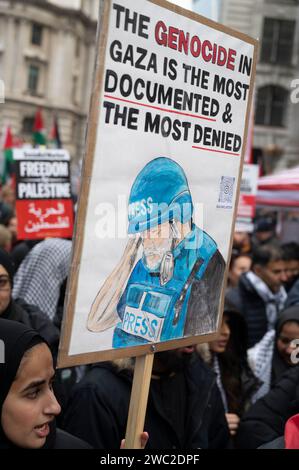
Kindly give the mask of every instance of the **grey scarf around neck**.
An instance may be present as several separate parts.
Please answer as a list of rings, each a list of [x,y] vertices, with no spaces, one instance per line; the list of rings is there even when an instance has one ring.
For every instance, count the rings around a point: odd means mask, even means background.
[[[282,286],[277,293],[273,293],[264,281],[254,273],[250,271],[245,274],[247,279],[260,297],[264,301],[266,310],[266,314],[268,322],[268,331],[273,328],[275,328],[275,324],[277,320],[279,312],[283,309],[287,296],[285,289]]]

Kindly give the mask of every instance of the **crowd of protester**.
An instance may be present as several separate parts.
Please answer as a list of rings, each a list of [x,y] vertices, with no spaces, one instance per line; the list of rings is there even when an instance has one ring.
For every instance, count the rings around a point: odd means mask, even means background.
[[[155,449],[226,448],[265,448],[294,446],[299,440],[298,414],[299,410],[299,357],[299,309],[299,245],[295,242],[282,244],[276,234],[275,223],[271,217],[264,216],[257,220],[254,234],[235,232],[221,327],[217,338],[212,342],[155,354],[145,425],[148,435],[142,434],[142,446]],[[55,382],[53,366],[57,357],[66,283],[70,267],[72,240],[52,239],[33,241],[17,239],[17,220],[15,212],[14,192],[8,187],[4,187],[1,194],[0,209],[0,339],[9,345],[5,364],[0,364],[0,448],[92,448],[107,449],[118,448],[125,434],[134,368],[134,358],[59,370]],[[34,381],[37,375],[40,383]]]

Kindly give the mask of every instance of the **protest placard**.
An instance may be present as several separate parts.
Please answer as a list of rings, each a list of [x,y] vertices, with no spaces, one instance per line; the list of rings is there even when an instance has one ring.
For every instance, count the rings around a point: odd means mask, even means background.
[[[104,1],[99,30],[94,87],[89,118],[86,151],[82,175],[82,189],[79,202],[72,270],[68,286],[59,362],[61,366],[80,364],[126,356],[136,356],[186,345],[200,340],[213,338],[221,320],[221,307],[234,225],[255,71],[257,42],[249,37],[163,1],[153,0]]]
[[[34,149],[14,149],[14,156],[16,175],[16,213],[18,222],[17,231],[17,239],[41,239],[51,237],[71,238],[73,233],[73,203],[71,197],[70,170],[70,158],[68,152],[64,150]]]

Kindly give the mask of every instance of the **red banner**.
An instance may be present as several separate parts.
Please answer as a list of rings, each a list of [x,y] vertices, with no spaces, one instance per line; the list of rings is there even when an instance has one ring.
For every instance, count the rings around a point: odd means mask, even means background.
[[[73,233],[73,204],[71,194],[70,171],[70,158],[68,152],[62,149],[15,149],[14,156],[16,171],[16,213],[18,222],[17,235],[18,239],[42,239],[52,237],[71,238]]]
[[[50,237],[71,238],[73,231],[73,205],[72,200],[67,199],[55,200],[16,200],[16,212],[18,223],[18,239],[41,239]]]
[[[254,195],[250,195],[240,194],[238,209],[238,217],[252,218],[255,216],[256,200],[256,196]]]

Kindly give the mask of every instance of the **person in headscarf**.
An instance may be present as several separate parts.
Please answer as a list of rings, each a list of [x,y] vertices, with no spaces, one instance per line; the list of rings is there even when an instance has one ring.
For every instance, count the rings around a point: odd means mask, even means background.
[[[55,359],[58,350],[59,332],[62,319],[66,282],[69,271],[71,255],[72,242],[64,239],[53,239],[44,240],[35,246],[28,254],[22,263],[13,279],[13,296],[15,303],[26,302],[35,306],[43,312],[43,321],[49,323],[51,327],[57,331],[57,342],[55,350],[51,347]],[[60,369],[57,374],[56,388],[56,392],[59,397],[63,411],[67,403],[69,394],[74,384],[80,380],[85,372],[85,366],[71,367],[73,368]],[[41,333],[35,324],[31,325]],[[44,338],[49,342],[49,337]]]
[[[248,350],[248,359],[250,366],[254,373],[263,383],[252,400],[255,401],[265,395],[280,379],[283,374],[289,369],[297,365],[298,361],[293,361],[293,352],[295,355],[299,342],[299,305],[295,305],[284,310],[279,317],[275,329],[268,331],[261,341],[252,348]]]
[[[51,348],[53,354],[56,355],[58,351],[59,337],[59,331],[41,310],[37,306],[26,303],[23,299],[13,300],[12,294],[14,271],[14,264],[9,254],[2,249],[0,249],[0,317],[9,320],[21,323],[35,330],[47,341]]]
[[[231,436],[235,437],[240,420],[245,411],[251,406],[251,398],[262,383],[255,377],[250,368],[247,359],[247,349],[248,335],[247,326],[243,316],[226,300],[224,306],[222,321],[218,335],[216,339],[208,343],[204,343],[197,346],[197,351],[203,359],[214,371],[216,375],[216,380],[222,399]]]
[[[286,423],[293,416],[299,414],[299,367],[291,367],[285,372],[281,378],[268,393],[256,402],[252,406],[242,418],[237,435],[237,448],[246,449],[255,449],[280,437],[284,434]]]
[[[27,302],[38,306],[52,321],[57,313],[59,302],[61,295],[61,289],[69,273],[72,243],[70,240],[58,239],[53,238],[42,241],[31,250],[26,257],[19,268],[14,279],[13,299],[22,298]]]
[[[62,318],[64,297],[67,277],[70,263],[71,247],[71,241],[62,239],[48,239],[41,242],[32,249],[23,262],[16,275],[14,276],[12,263],[8,256],[4,263],[9,273],[10,283],[13,288],[13,296],[7,310],[4,314],[4,318],[19,321],[37,330],[50,345],[55,361],[57,357],[59,341],[59,331]],[[56,392],[63,410],[58,422],[61,418],[73,385],[81,379],[85,372],[85,365],[70,368],[60,369],[57,373]],[[0,287],[0,316],[1,314],[1,302],[2,292]],[[0,273],[1,271],[1,259],[5,257],[0,253]],[[11,296],[11,291],[7,295]],[[26,312],[21,312],[21,308]]]
[[[55,449],[87,449],[91,447],[82,440],[56,428],[55,419],[61,409],[53,391],[54,370],[51,352],[43,338],[35,331],[21,324],[0,318],[0,343],[1,347],[0,366],[0,449],[15,449],[19,448],[36,449],[46,448]]]

